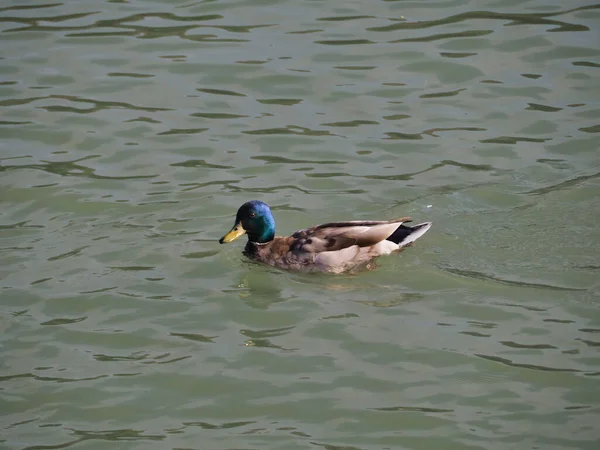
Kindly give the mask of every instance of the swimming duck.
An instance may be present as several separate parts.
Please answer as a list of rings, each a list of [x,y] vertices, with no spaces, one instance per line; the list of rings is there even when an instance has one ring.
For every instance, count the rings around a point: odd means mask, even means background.
[[[275,222],[269,206],[261,201],[253,200],[242,205],[238,210],[233,228],[218,241],[222,244],[232,242],[247,233],[248,239],[243,254],[253,260],[283,269],[312,272],[342,273],[367,267],[372,260],[379,256],[401,251],[415,241],[429,230],[432,223],[426,222],[413,226],[403,225],[411,220],[410,216],[390,221],[356,221],[334,222],[299,230],[289,237],[275,237]]]

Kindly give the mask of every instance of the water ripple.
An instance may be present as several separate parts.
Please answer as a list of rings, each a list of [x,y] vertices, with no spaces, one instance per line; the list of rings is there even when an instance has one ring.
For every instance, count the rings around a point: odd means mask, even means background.
[[[487,355],[479,354],[474,355],[490,361],[496,362],[508,366],[513,367],[524,368],[533,370],[553,372],[565,372],[580,373],[581,371],[577,369],[549,367],[540,365],[517,363],[514,362],[509,359],[496,356]]]
[[[395,23],[390,25],[367,28],[368,31],[385,32],[413,29],[421,29],[444,25],[453,24],[475,20],[498,20],[506,22],[506,25],[552,25],[557,27],[547,30],[556,32],[589,31],[587,26],[549,19],[549,17],[554,17],[568,14],[573,12],[598,9],[600,5],[589,5],[563,11],[548,13],[504,13],[488,11],[471,11],[464,13],[455,14],[441,19],[427,21],[405,22]]]
[[[101,175],[97,174],[95,169],[77,163],[86,160],[99,157],[99,155],[91,155],[71,161],[43,161],[43,164],[6,165],[0,165],[0,172],[6,171],[30,169],[39,170],[49,173],[64,176],[82,177],[91,179],[108,180],[122,180],[147,179],[156,177],[158,175],[141,175],[115,176]]]
[[[12,99],[0,101],[0,106],[18,106],[36,102],[40,100],[48,99],[65,100],[76,103],[90,103],[94,106],[85,109],[59,105],[53,105],[39,106],[37,107],[48,111],[61,112],[71,112],[85,114],[96,112],[106,109],[117,109],[122,108],[130,110],[151,112],[164,111],[169,111],[169,108],[153,107],[144,107],[122,102],[106,101],[102,101],[68,95],[48,95],[50,96],[33,97],[21,99]]]
[[[215,338],[219,337],[217,336],[204,336],[199,334],[193,333],[173,333],[173,332],[169,335],[197,342],[209,343],[213,343]]]
[[[553,192],[571,188],[575,187],[588,181],[593,179],[600,178],[600,172],[591,175],[587,175],[578,177],[564,181],[563,182],[526,192],[523,194],[532,195],[542,195]]]
[[[504,284],[517,286],[527,288],[538,288],[562,291],[587,291],[587,289],[576,288],[559,286],[540,283],[536,283],[504,279],[481,272],[470,270],[458,269],[449,267],[445,267],[444,270],[451,273],[462,276]]]
[[[458,38],[466,38],[484,36],[488,35],[493,33],[493,30],[468,30],[464,31],[451,33],[440,33],[427,36],[412,38],[406,38],[390,41],[390,43],[415,42],[428,42]]]
[[[388,407],[372,408],[373,410],[389,412],[413,412],[434,413],[450,413],[455,411],[451,409],[444,409],[427,407],[405,406],[395,406],[393,407]]]

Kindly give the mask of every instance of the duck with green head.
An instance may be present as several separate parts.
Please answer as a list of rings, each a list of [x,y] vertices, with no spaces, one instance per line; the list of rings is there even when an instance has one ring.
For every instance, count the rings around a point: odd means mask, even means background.
[[[402,251],[428,231],[431,226],[431,221],[412,226],[403,225],[411,221],[410,216],[390,221],[349,221],[328,223],[297,231],[289,237],[275,237],[275,222],[269,206],[264,202],[253,200],[242,205],[238,210],[233,228],[218,241],[222,244],[232,242],[246,233],[249,237],[243,253],[251,259],[283,269],[303,271],[341,273],[364,268],[376,257]]]

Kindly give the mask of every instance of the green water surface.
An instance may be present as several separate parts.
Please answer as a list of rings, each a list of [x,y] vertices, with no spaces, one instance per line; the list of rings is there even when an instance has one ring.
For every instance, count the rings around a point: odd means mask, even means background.
[[[589,0],[287,1],[264,0],[4,1],[0,7],[0,448],[13,449],[381,450],[386,449],[599,449],[600,436],[600,5]],[[231,228],[238,205],[255,198],[272,204],[279,234],[334,220],[390,219],[408,215],[435,224],[416,246],[401,254],[380,259],[377,271],[341,276],[292,274],[248,263],[241,255],[242,241],[221,247],[216,240]]]

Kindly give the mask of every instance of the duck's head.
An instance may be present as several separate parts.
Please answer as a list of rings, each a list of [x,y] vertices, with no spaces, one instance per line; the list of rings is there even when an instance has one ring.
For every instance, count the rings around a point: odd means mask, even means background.
[[[249,241],[259,243],[264,243],[273,240],[275,233],[275,222],[270,209],[266,203],[257,200],[253,200],[242,205],[238,210],[233,228],[224,236],[219,241],[220,244],[232,242],[244,234],[248,234]]]

